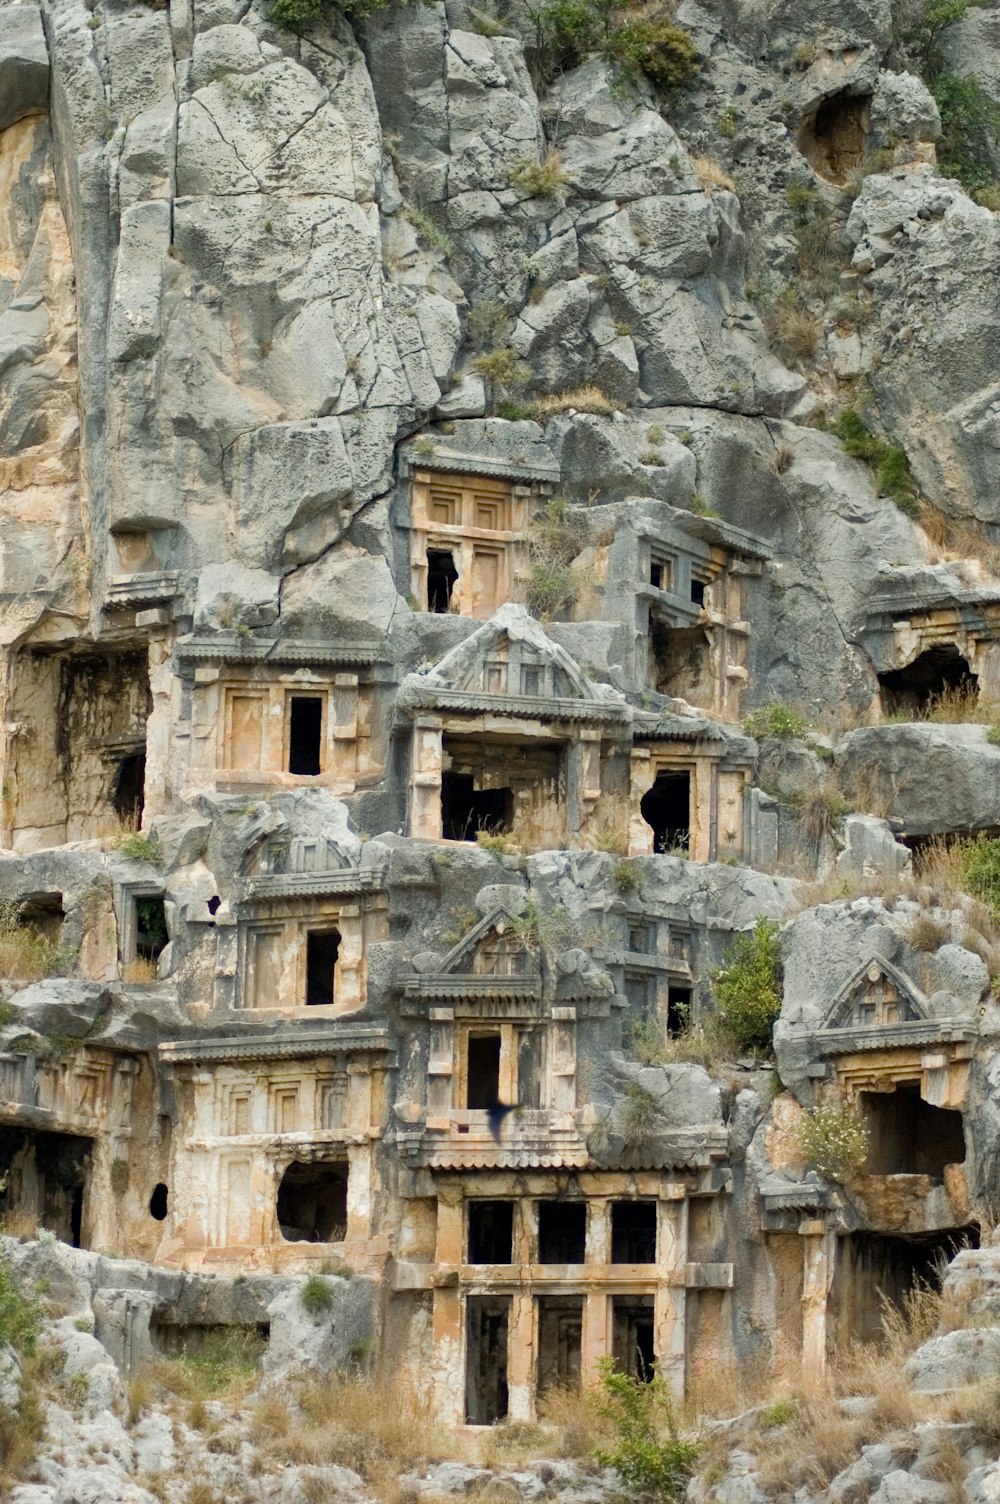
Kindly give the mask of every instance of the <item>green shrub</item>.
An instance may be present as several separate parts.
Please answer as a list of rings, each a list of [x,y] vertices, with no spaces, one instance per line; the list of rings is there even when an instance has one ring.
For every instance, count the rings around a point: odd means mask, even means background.
[[[652,1094],[638,1082],[632,1082],[625,1089],[618,1103],[616,1112],[617,1124],[626,1148],[636,1148],[648,1142],[654,1133],[658,1115],[658,1104]]]
[[[867,1158],[869,1143],[869,1128],[858,1110],[843,1103],[835,1103],[804,1111],[800,1131],[802,1151],[808,1167],[828,1179],[840,1182],[849,1180],[861,1170]]]
[[[930,82],[930,90],[937,104],[941,118],[942,132],[937,148],[938,170],[945,176],[954,178],[971,194],[990,190],[996,184],[990,158],[1000,139],[1000,110],[979,82],[971,76],[962,76],[943,68]]]
[[[1000,917],[1000,840],[981,834],[962,844],[962,863],[964,884],[969,892],[977,897]]]
[[[537,15],[540,47],[547,74],[579,62],[587,53],[597,52],[616,63],[626,76],[644,73],[664,94],[691,84],[701,65],[690,34],[675,23],[666,10],[652,5],[641,15],[609,0],[547,0]]]
[[[739,935],[725,953],[722,966],[710,973],[719,1016],[724,1027],[738,1049],[758,1053],[770,1050],[773,1026],[780,1012],[782,1000],[782,977],[779,924],[761,916],[752,932]]]
[[[268,10],[269,18],[277,25],[295,30],[329,20],[339,13],[348,17],[360,18],[385,8],[392,0],[340,0],[335,4],[330,0],[271,0]]]
[[[834,430],[846,453],[864,461],[872,467],[877,491],[893,500],[898,507],[908,515],[916,517],[919,512],[919,500],[915,481],[905,452],[902,448],[890,445],[869,430],[857,413],[851,409],[844,409],[838,416]]]
[[[416,232],[418,236],[427,246],[438,251],[445,257],[450,255],[454,247],[450,236],[434,222],[426,212],[412,204],[404,207],[404,216]]]
[[[533,520],[526,537],[528,565],[525,587],[525,599],[530,612],[541,619],[546,620],[571,607],[576,601],[582,581],[581,573],[572,568],[572,563],[586,545],[589,536],[585,521],[581,517],[570,514],[566,500],[555,496]]]
[[[117,841],[117,849],[126,859],[144,861],[157,866],[162,865],[164,855],[157,838],[134,832],[123,836]]]
[[[526,157],[511,170],[511,182],[532,197],[549,198],[557,196],[569,180],[562,169],[560,155],[550,147],[542,163]]]
[[[746,734],[760,740],[771,738],[790,739],[802,737],[809,728],[809,722],[802,714],[785,704],[778,702],[759,708],[744,717],[743,728]]]
[[[626,858],[622,858],[615,862],[612,872],[612,882],[618,894],[627,895],[637,892],[641,885],[641,874],[633,862]]]
[[[601,1465],[611,1467],[628,1493],[653,1504],[670,1504],[682,1496],[701,1449],[698,1443],[684,1440],[679,1434],[668,1390],[662,1380],[655,1376],[650,1382],[642,1382],[616,1370],[611,1357],[599,1360],[601,1392],[597,1404],[600,1414],[613,1428],[614,1442],[608,1449],[595,1451],[595,1458]]]
[[[334,1293],[328,1281],[320,1275],[311,1275],[305,1281],[300,1291],[300,1302],[304,1310],[311,1315],[316,1316],[326,1313],[332,1308],[334,1301]]]
[[[26,1297],[15,1283],[9,1263],[4,1258],[0,1263],[0,1345],[9,1345],[18,1353],[30,1356],[34,1353],[42,1318],[41,1308],[36,1301]]]
[[[495,408],[500,397],[524,387],[530,379],[531,373],[530,368],[510,346],[491,350],[476,357],[472,363],[472,369],[483,378],[487,391],[487,396],[490,407]]]

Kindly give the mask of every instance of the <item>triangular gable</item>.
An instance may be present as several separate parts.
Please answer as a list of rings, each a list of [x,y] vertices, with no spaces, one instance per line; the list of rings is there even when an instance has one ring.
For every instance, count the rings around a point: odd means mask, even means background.
[[[290,837],[284,833],[264,839],[254,848],[244,866],[244,876],[296,875],[300,874],[347,871],[358,866],[334,840],[322,835]]]
[[[445,690],[483,695],[593,700],[606,698],[606,692],[591,682],[565,650],[555,643],[521,605],[507,604],[467,639],[444,656],[423,678],[424,682]]]
[[[463,936],[444,958],[441,968],[441,975],[464,976],[497,976],[538,977],[539,971],[537,960],[517,937],[512,923],[513,911],[500,904]]]
[[[825,1030],[846,1029],[881,1029],[899,1023],[926,1020],[929,1016],[926,1000],[910,979],[895,966],[884,958],[874,955],[861,965],[842,988],[828,1010],[821,1027]]]

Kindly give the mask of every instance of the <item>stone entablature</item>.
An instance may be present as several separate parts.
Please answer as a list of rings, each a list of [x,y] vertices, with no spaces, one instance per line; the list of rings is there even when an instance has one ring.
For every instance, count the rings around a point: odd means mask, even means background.
[[[746,797],[752,776],[751,742],[724,736],[710,723],[665,715],[657,721],[637,716],[630,758],[630,785],[628,803],[628,843],[630,856],[649,855],[681,846],[693,861],[744,860],[746,843]],[[655,800],[658,787],[665,796],[659,819],[654,814],[648,796]],[[679,802],[676,816],[671,815],[666,800]],[[687,832],[686,838],[670,839],[673,830]]]

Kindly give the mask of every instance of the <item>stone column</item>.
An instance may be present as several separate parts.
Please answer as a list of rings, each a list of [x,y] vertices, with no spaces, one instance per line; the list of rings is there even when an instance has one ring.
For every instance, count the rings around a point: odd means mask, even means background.
[[[464,1397],[465,1355],[463,1351],[463,1328],[461,1295],[458,1272],[463,1252],[463,1201],[459,1191],[452,1190],[439,1194],[437,1206],[437,1235],[433,1297],[432,1328],[433,1357],[430,1378],[434,1412],[444,1424],[462,1424],[465,1418]]]
[[[633,857],[653,854],[653,831],[643,818],[640,809],[641,800],[653,785],[655,773],[652,756],[648,748],[638,747],[632,750],[630,762],[630,787],[628,809],[628,854]]]
[[[512,1292],[508,1334],[508,1412],[510,1420],[529,1421],[534,1419],[537,1358],[537,1307],[530,1287]]]
[[[826,1373],[827,1323],[827,1301],[835,1265],[835,1235],[828,1231],[822,1219],[801,1222],[799,1230],[803,1240],[802,1343],[802,1379],[804,1387],[815,1390],[824,1385]]]
[[[441,788],[443,753],[443,738],[441,724],[435,718],[421,716],[416,719],[413,728],[411,750],[411,772],[409,784],[409,834],[416,839],[441,840],[442,834]]]

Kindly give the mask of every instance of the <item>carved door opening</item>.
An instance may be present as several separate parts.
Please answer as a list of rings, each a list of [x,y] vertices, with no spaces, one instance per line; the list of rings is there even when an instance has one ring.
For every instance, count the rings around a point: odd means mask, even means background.
[[[427,608],[430,613],[445,614],[451,612],[453,589],[459,578],[452,551],[428,548],[427,553]]]
[[[340,932],[335,929],[308,931],[306,942],[306,1006],[330,1006],[334,1003],[336,966],[341,942]]]
[[[641,1382],[650,1382],[656,1373],[654,1296],[613,1296],[612,1303],[612,1352],[617,1368]]]
[[[688,850],[690,845],[691,805],[691,774],[684,772],[659,772],[653,784],[640,803],[640,814],[654,832],[654,853],[661,853],[677,850]]]
[[[509,788],[475,789],[473,775],[446,771],[442,776],[442,831],[444,839],[468,841],[475,841],[477,832],[496,834],[509,833],[513,828],[514,806],[513,791]]]
[[[508,1412],[508,1339],[511,1298],[495,1296],[468,1296],[466,1303],[466,1391],[465,1420],[467,1424],[492,1425],[505,1418]]]
[[[293,1161],[282,1174],[277,1194],[277,1219],[282,1238],[287,1242],[339,1243],[346,1236],[347,1218],[348,1166],[345,1161],[308,1163]]]
[[[486,1109],[496,1106],[499,1101],[499,1087],[501,1036],[498,1031],[480,1034],[471,1034],[468,1039],[466,1108],[471,1109]]]
[[[322,772],[322,735],[324,702],[322,696],[292,695],[290,699],[288,742],[288,773],[303,776],[315,776]]]
[[[538,1345],[537,1390],[540,1396],[552,1389],[579,1389],[581,1380],[583,1297],[541,1296],[538,1300]]]

